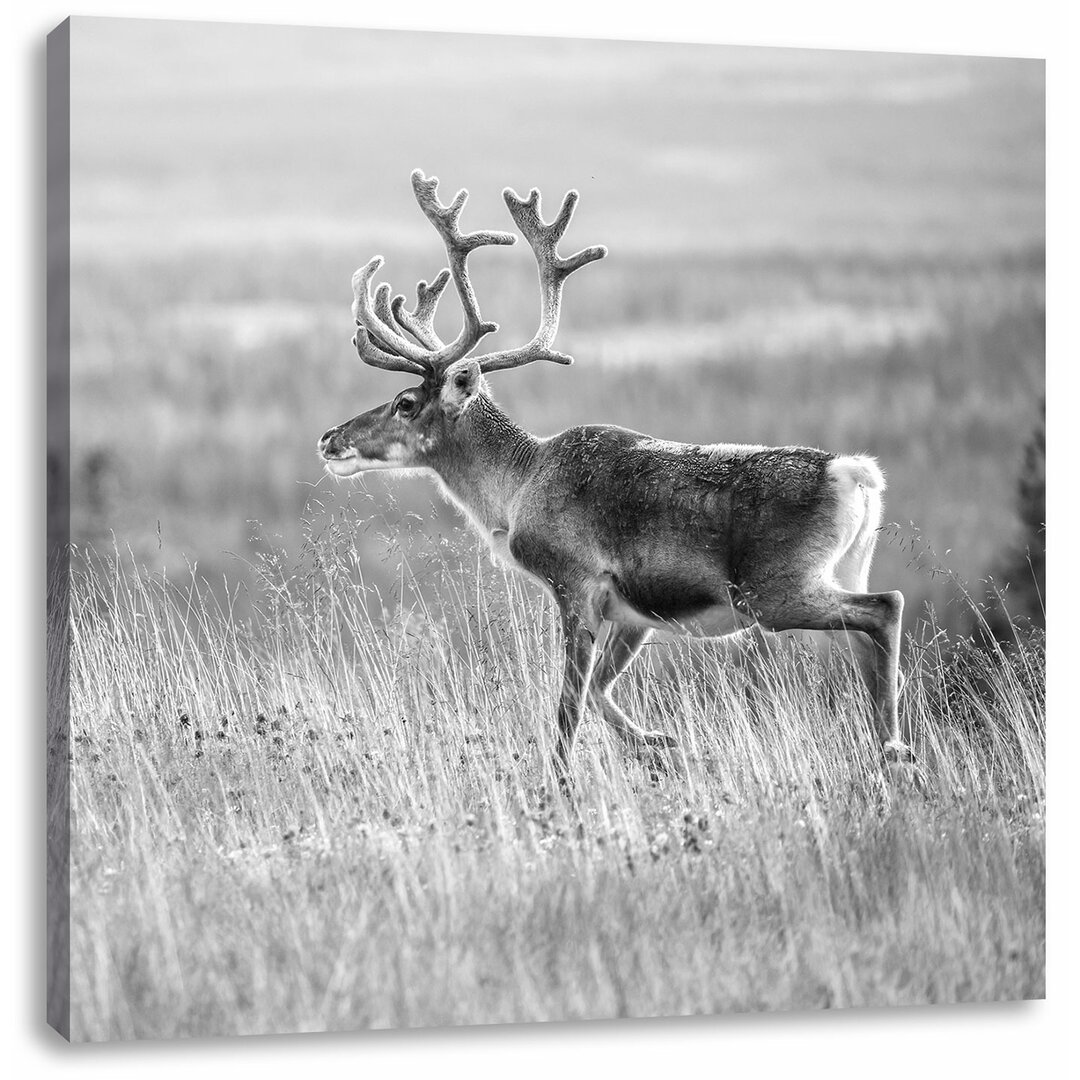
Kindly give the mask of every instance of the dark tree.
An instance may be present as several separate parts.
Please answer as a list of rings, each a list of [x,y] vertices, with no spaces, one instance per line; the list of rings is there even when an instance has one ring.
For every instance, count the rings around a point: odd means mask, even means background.
[[[1045,398],[1040,403],[1039,420],[1024,450],[1023,463],[1017,490],[1017,509],[1020,525],[1019,538],[1000,560],[992,575],[997,591],[1004,591],[1003,597],[994,592],[988,599],[987,621],[994,636],[1000,640],[1011,636],[1009,620],[1018,625],[1045,627]]]

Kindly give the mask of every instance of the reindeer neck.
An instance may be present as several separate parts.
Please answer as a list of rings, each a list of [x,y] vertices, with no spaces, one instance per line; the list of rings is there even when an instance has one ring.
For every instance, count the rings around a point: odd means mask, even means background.
[[[453,438],[432,465],[449,493],[486,532],[507,529],[510,503],[533,467],[539,445],[538,440],[511,420],[485,392],[481,392],[457,422]]]

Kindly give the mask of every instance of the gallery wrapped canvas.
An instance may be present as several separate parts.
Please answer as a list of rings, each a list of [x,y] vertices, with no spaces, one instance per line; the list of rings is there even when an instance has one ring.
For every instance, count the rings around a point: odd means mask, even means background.
[[[116,1040],[1018,1000],[1044,995],[1044,82],[1042,61],[75,17],[51,33],[48,48],[49,695],[48,734],[49,1023],[73,1040]]]

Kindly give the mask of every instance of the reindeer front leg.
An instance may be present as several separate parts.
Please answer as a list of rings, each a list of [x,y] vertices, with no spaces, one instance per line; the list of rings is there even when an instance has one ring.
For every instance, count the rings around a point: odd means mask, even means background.
[[[565,655],[563,682],[556,717],[556,747],[553,759],[553,767],[560,787],[565,791],[570,783],[569,762],[576,734],[583,712],[585,693],[592,671],[596,653],[596,636],[601,622],[596,614],[586,610],[587,605],[578,598],[560,599]]]
[[[612,623],[610,632],[596,660],[588,688],[589,700],[624,743],[633,749],[646,752],[652,764],[661,769],[672,769],[678,774],[685,773],[685,765],[677,738],[660,731],[642,729],[612,700],[611,689],[614,683],[639,653],[652,630],[641,626]]]

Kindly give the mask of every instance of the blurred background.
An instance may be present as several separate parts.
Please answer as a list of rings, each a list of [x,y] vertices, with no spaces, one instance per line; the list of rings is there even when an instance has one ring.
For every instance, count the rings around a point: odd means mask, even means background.
[[[305,531],[342,509],[353,489],[324,477],[313,447],[323,430],[391,397],[409,378],[361,365],[351,346],[350,274],[376,252],[387,257],[382,278],[407,295],[444,265],[443,247],[414,203],[408,175],[416,166],[439,177],[444,202],[461,186],[471,191],[463,227],[512,229],[500,189],[541,187],[549,218],[571,186],[583,196],[563,250],[604,242],[611,254],[569,281],[557,347],[576,356],[572,368],[538,365],[492,376],[493,393],[513,417],[539,435],[582,422],[614,422],[674,440],[808,445],[877,454],[888,476],[887,521],[871,585],[905,590],[910,620],[930,601],[948,626],[958,581],[1011,580],[1019,604],[1037,618],[1043,513],[1044,275],[1044,68],[1042,61],[79,18],[72,24],[72,253],[71,441],[73,541],[109,550],[116,541],[149,566],[243,583],[259,550],[300,551]],[[484,351],[523,343],[533,332],[539,300],[528,246],[481,250],[469,263],[484,316],[502,324]],[[429,482],[371,475],[364,508],[469,542]],[[372,581],[391,583],[399,569],[377,529],[357,532]],[[461,315],[448,292],[438,326],[452,337]]]

